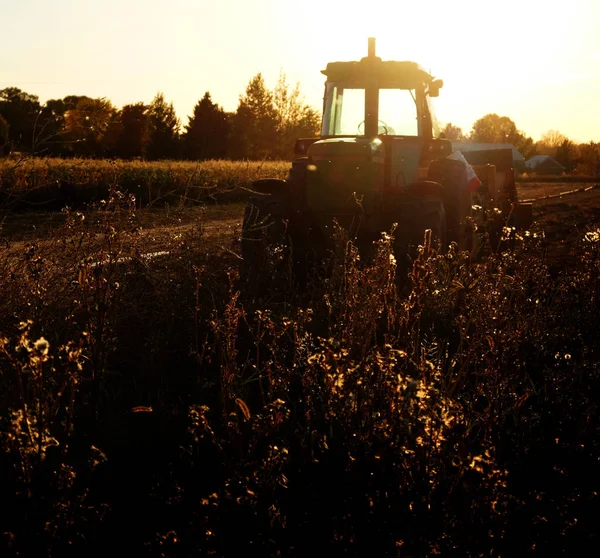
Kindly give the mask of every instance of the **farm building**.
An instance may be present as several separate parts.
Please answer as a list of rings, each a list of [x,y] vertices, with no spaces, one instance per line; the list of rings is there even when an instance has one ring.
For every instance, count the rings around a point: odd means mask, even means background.
[[[558,175],[562,174],[567,169],[553,158],[545,155],[536,155],[527,160],[526,167],[528,172],[533,172],[537,174]]]
[[[517,172],[524,172],[526,169],[526,161],[524,157],[513,144],[505,143],[483,143],[461,142],[452,141],[452,145],[453,151],[460,151],[463,153],[478,151],[490,150],[511,149],[513,156],[513,166]]]

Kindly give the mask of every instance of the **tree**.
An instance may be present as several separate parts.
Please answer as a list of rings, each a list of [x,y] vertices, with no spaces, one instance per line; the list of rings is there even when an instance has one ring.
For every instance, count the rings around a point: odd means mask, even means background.
[[[542,135],[536,146],[538,154],[547,155],[552,157],[556,157],[556,151],[565,140],[569,140],[566,136],[557,130],[549,130]]]
[[[517,148],[526,159],[535,154],[535,145],[533,139],[527,136],[522,132],[518,130],[515,123],[508,117],[492,113],[486,115],[475,122],[471,134],[471,140],[475,142],[488,143],[507,143],[511,144]]]
[[[212,102],[210,93],[206,92],[202,99],[195,105],[193,114],[189,119],[183,138],[185,156],[190,159],[220,159],[225,157],[227,152],[227,142],[229,131],[229,123],[226,112],[218,105]]]
[[[556,149],[555,158],[558,162],[564,166],[567,172],[572,172],[576,165],[577,153],[577,149],[575,145],[572,141],[567,138],[566,137]]]
[[[31,150],[34,146],[33,136],[40,107],[39,100],[37,96],[29,94],[15,87],[9,87],[4,89],[0,90],[0,114],[9,125],[9,139],[12,147],[21,150]]]
[[[515,144],[515,146],[524,157],[526,160],[533,156],[537,154],[537,145],[531,137],[527,137],[522,133]]]
[[[576,170],[579,174],[586,176],[592,176],[596,177],[600,176],[600,144],[592,141],[585,144],[580,144],[578,147],[579,155]]]
[[[471,137],[474,142],[481,143],[510,143],[514,145],[519,138],[519,133],[515,124],[510,118],[493,113],[486,115],[475,122],[471,133]]]
[[[466,139],[462,129],[460,127],[456,126],[451,123],[447,123],[440,133],[440,137],[444,137],[453,141],[461,141]]]
[[[284,159],[292,158],[295,141],[298,137],[313,137],[318,135],[321,122],[320,114],[314,109],[305,103],[300,91],[299,83],[290,91],[285,74],[281,72],[278,82],[273,92],[273,104],[276,116],[278,142],[273,153],[273,157]]]
[[[540,143],[544,144],[550,148],[555,149],[561,145],[568,138],[558,130],[550,130],[541,135]]]
[[[0,156],[2,156],[4,152],[4,148],[6,143],[8,139],[9,131],[9,125],[7,121],[0,114]]]
[[[62,99],[49,99],[41,109],[37,118],[34,133],[34,139],[35,153],[39,154],[55,156],[67,156],[75,154],[79,151],[73,145],[81,141],[81,137],[67,137],[66,116],[69,111],[75,111],[79,102],[83,100],[90,100],[88,96],[70,95]]]
[[[149,118],[149,127],[148,158],[153,159],[157,159],[176,158],[178,154],[180,122],[177,117],[172,103],[168,104],[164,98],[163,94],[159,92],[155,97],[150,105],[148,110]]]
[[[125,105],[120,112],[120,119],[122,128],[122,132],[117,141],[116,150],[117,156],[127,159],[139,157],[145,157],[150,139],[150,123],[148,111],[148,106],[141,102]]]
[[[107,156],[115,149],[118,138],[121,132],[121,125],[117,117],[117,111],[109,100],[105,98],[91,99],[93,98],[84,97],[79,99],[75,108],[66,111],[64,117],[63,135],[71,150],[74,154],[92,156]]]
[[[231,141],[231,152],[234,158],[262,159],[271,156],[277,145],[277,131],[278,119],[273,103],[273,94],[267,90],[261,72],[250,80],[244,95],[240,97],[238,108],[233,118]]]

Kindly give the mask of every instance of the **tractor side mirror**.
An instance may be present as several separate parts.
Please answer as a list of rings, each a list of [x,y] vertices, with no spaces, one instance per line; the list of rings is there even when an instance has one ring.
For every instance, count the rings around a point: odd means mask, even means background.
[[[439,91],[443,86],[443,80],[439,79],[437,79],[430,83],[428,90],[428,93],[430,97],[438,97],[439,95]]]

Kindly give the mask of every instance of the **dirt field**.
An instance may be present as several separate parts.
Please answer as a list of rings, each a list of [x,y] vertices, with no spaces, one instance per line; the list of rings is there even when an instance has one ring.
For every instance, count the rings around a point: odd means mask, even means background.
[[[545,183],[537,182],[518,184],[519,200],[533,202],[534,230],[544,232],[545,238],[543,245],[549,262],[560,264],[568,258],[575,244],[587,233],[600,227],[600,189],[593,183]],[[139,223],[144,245],[149,253],[168,249],[174,239],[191,232],[200,232],[207,249],[219,252],[237,252],[244,209],[244,203],[228,204],[170,210],[144,210],[139,213]],[[28,242],[43,242],[49,232],[57,228],[64,220],[64,214],[42,212],[16,214],[5,218],[0,234],[0,240],[10,254],[19,253]]]
[[[578,243],[584,238],[586,233],[600,228],[600,188],[594,188],[584,191],[570,193],[557,197],[550,197],[546,199],[539,199],[545,196],[556,196],[560,193],[594,186],[594,183],[578,184],[561,183],[553,184],[529,183],[519,185],[519,199],[524,200],[533,198],[534,228],[539,231],[543,231],[545,236],[543,246],[546,251],[546,258],[553,266],[562,267],[568,263],[574,247]]]

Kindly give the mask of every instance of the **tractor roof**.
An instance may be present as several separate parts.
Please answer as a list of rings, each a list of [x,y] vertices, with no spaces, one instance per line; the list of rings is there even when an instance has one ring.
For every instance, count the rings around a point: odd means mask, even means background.
[[[414,89],[421,85],[431,83],[434,78],[415,62],[405,61],[383,61],[378,57],[367,57],[358,62],[336,62],[328,63],[326,69],[321,72],[327,76],[328,81],[341,81],[347,86],[353,85],[359,87],[364,87],[366,82],[374,78],[380,88],[409,89]]]

